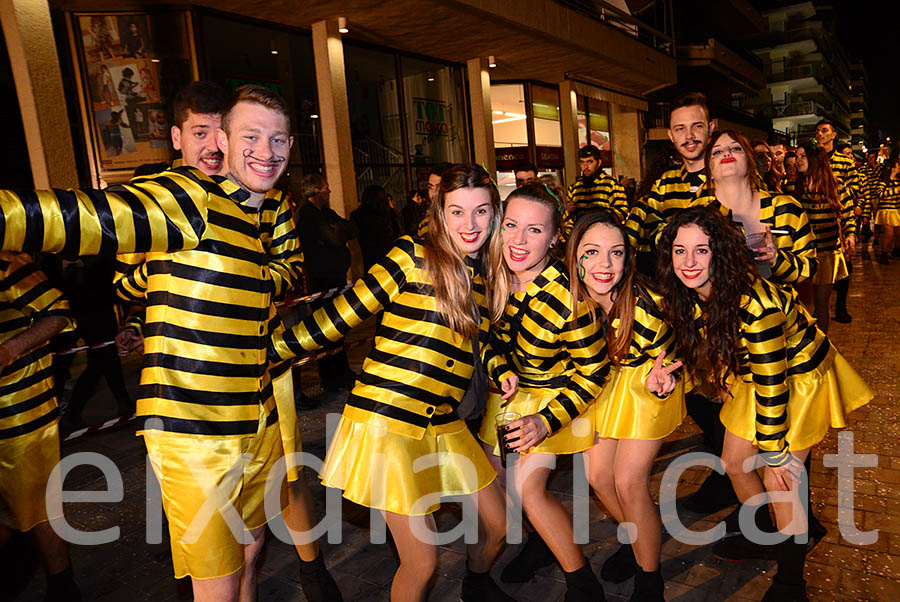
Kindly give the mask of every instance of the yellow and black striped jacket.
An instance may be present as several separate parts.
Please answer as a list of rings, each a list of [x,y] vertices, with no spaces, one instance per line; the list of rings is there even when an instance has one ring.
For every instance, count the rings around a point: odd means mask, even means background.
[[[635,282],[633,286],[635,299],[634,321],[632,327],[632,340],[628,351],[619,364],[626,367],[636,367],[655,362],[662,351],[666,353],[665,363],[669,364],[677,360],[677,352],[674,335],[674,331],[665,320],[662,308],[662,296],[654,290]],[[614,318],[612,322],[612,328],[617,329],[621,326],[619,318]]]
[[[0,372],[0,440],[7,439],[30,433],[56,421],[59,415],[57,401],[54,394],[53,355],[48,342],[16,358]],[[55,316],[64,317],[70,321],[64,331],[75,329],[68,303],[61,291],[54,288],[28,255],[0,252],[0,344],[29,329],[40,319]]]
[[[603,323],[592,318],[588,304],[582,301],[574,312],[567,272],[562,260],[551,258],[547,265],[524,290],[511,294],[503,319],[493,328],[487,363],[493,378],[498,381],[505,377],[509,368],[518,375],[520,388],[558,388],[558,395],[540,412],[552,434],[570,423],[599,395],[608,376],[610,367]],[[503,360],[511,362],[508,367]]]
[[[574,204],[574,214],[573,219],[577,220],[583,213],[592,209],[606,209],[613,213],[624,224],[629,209],[626,195],[624,189],[613,177],[599,169],[587,183],[584,178],[578,178],[567,190],[568,197]]]
[[[703,171],[690,173],[683,164],[680,168],[666,171],[653,185],[647,198],[637,202],[630,212],[625,225],[631,243],[638,251],[648,252],[653,249],[662,230],[676,212],[690,206],[696,202],[697,193],[702,189],[706,179]]]
[[[147,253],[147,303],[144,360],[138,402],[138,415],[160,419],[161,428],[168,431],[213,436],[253,436],[257,431],[260,412],[277,421],[267,353],[270,334],[280,323],[272,301],[275,288],[267,254],[260,239],[257,211],[246,204],[250,195],[225,177],[209,177],[198,170],[182,167],[99,191],[49,191],[19,195],[0,191],[0,204],[6,225],[5,248],[86,254]]]
[[[425,248],[421,239],[405,236],[398,239],[394,248],[345,293],[326,301],[310,316],[289,330],[279,329],[272,336],[272,353],[283,360],[327,346],[342,339],[349,331],[376,313],[382,312],[375,331],[374,348],[365,359],[361,373],[345,405],[343,417],[359,422],[380,422],[390,432],[421,439],[430,424],[445,424],[458,419],[454,411],[465,393],[473,374],[473,358],[471,340],[451,330],[437,309],[431,278],[425,268]],[[479,340],[483,357],[488,357],[487,336],[490,319],[485,300],[485,287],[478,262],[467,257],[466,262],[472,275],[474,298],[481,315]]]
[[[827,337],[817,328],[815,321],[797,299],[793,289],[780,287],[758,277],[753,286],[741,299],[741,364],[743,374],[750,377],[755,388],[756,408],[756,438],[761,454],[769,466],[780,466],[786,464],[790,458],[787,406],[791,393],[787,377],[813,372],[832,360],[835,352]]]
[[[820,196],[814,198],[809,194],[802,194],[792,189],[792,195],[797,198],[805,211],[815,236],[817,252],[821,253],[843,251],[843,240],[850,234],[854,234],[856,230],[856,221],[854,217],[853,206],[849,192],[845,187],[839,188],[840,213],[836,213],[828,200]]]
[[[877,188],[878,194],[877,199],[876,211],[887,210],[900,210],[900,180],[890,180],[887,182],[879,182]]]
[[[862,194],[864,200],[862,205],[863,215],[867,216],[871,216],[878,201],[880,168],[878,165],[874,166],[866,164],[858,168],[860,178]]]
[[[816,239],[803,206],[794,197],[784,194],[774,195],[767,191],[760,191],[760,222],[767,224],[772,231],[776,249],[776,262],[772,268],[772,280],[782,283],[794,283],[809,279],[815,274],[818,265]],[[734,220],[732,211],[701,189],[693,205],[697,206],[710,205],[716,208],[742,230],[742,226]]]
[[[864,210],[865,202],[863,187],[863,183],[856,167],[855,161],[850,157],[842,153],[833,150],[829,155],[829,162],[833,172],[839,183],[839,188],[845,188],[854,209]]]

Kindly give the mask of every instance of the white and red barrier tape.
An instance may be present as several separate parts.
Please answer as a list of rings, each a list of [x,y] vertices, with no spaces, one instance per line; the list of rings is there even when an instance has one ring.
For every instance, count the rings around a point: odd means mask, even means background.
[[[129,416],[121,416],[104,422],[99,424],[93,425],[73,431],[67,435],[62,439],[62,443],[68,441],[75,439],[104,430],[129,422],[137,418],[136,413]]]
[[[115,345],[115,341],[111,340],[100,343],[92,345],[87,345],[76,347],[61,351],[55,352],[54,353],[55,356],[72,354],[83,351],[98,349],[106,347],[111,345]]]

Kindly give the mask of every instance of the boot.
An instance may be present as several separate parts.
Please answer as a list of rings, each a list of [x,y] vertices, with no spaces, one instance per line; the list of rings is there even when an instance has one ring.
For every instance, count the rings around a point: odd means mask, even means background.
[[[48,584],[44,602],[81,602],[82,598],[78,587],[74,580],[71,565],[61,572],[47,577]]]
[[[634,590],[629,602],[665,602],[664,594],[665,586],[659,570],[651,572],[645,572],[638,567],[635,579]]]
[[[604,581],[617,584],[625,581],[635,575],[637,567],[633,550],[631,544],[622,544],[617,551],[608,558],[603,564],[600,577]]]
[[[300,560],[300,583],[307,602],[342,602],[342,595],[336,583],[324,563],[321,551],[314,560],[307,562]]]
[[[716,472],[712,472],[702,484],[699,489],[688,497],[683,504],[685,510],[696,513],[706,515],[712,514],[737,503],[738,501],[729,478]]]
[[[463,580],[461,594],[461,602],[515,602],[514,598],[511,597],[501,590],[488,573],[477,573],[467,569],[467,573]]]
[[[526,582],[533,578],[537,570],[554,563],[556,559],[552,552],[538,533],[532,531],[522,546],[518,554],[501,572],[501,580],[505,583],[521,583]]]
[[[776,556],[778,564],[778,570],[773,579],[772,585],[764,596],[762,602],[810,602],[806,592],[806,584],[803,576],[806,554],[806,544],[797,544],[792,537],[777,545]]]
[[[590,564],[585,559],[585,564],[579,569],[573,572],[564,572],[567,588],[563,602],[607,602],[602,584],[597,579],[591,568]]]
[[[718,541],[714,547],[714,555],[721,560],[734,561],[749,559],[773,559],[775,552],[774,546],[761,545],[749,539],[742,533]],[[768,505],[756,509],[754,517],[757,529],[765,533],[775,533],[777,529],[770,515]]]

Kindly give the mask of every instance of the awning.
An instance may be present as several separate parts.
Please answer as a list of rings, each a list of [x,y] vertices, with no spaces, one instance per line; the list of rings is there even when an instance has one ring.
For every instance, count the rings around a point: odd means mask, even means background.
[[[648,104],[646,100],[636,97],[609,90],[572,79],[572,88],[579,94],[590,98],[615,104],[637,110],[648,111]]]

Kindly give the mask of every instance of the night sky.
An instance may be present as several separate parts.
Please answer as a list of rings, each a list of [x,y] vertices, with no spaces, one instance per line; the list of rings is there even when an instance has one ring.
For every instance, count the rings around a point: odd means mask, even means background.
[[[870,118],[881,131],[882,136],[890,136],[894,140],[900,140],[900,79],[897,74],[900,63],[900,8],[894,0],[834,0],[837,13],[837,34],[853,59],[862,59],[866,66],[869,80]]]

